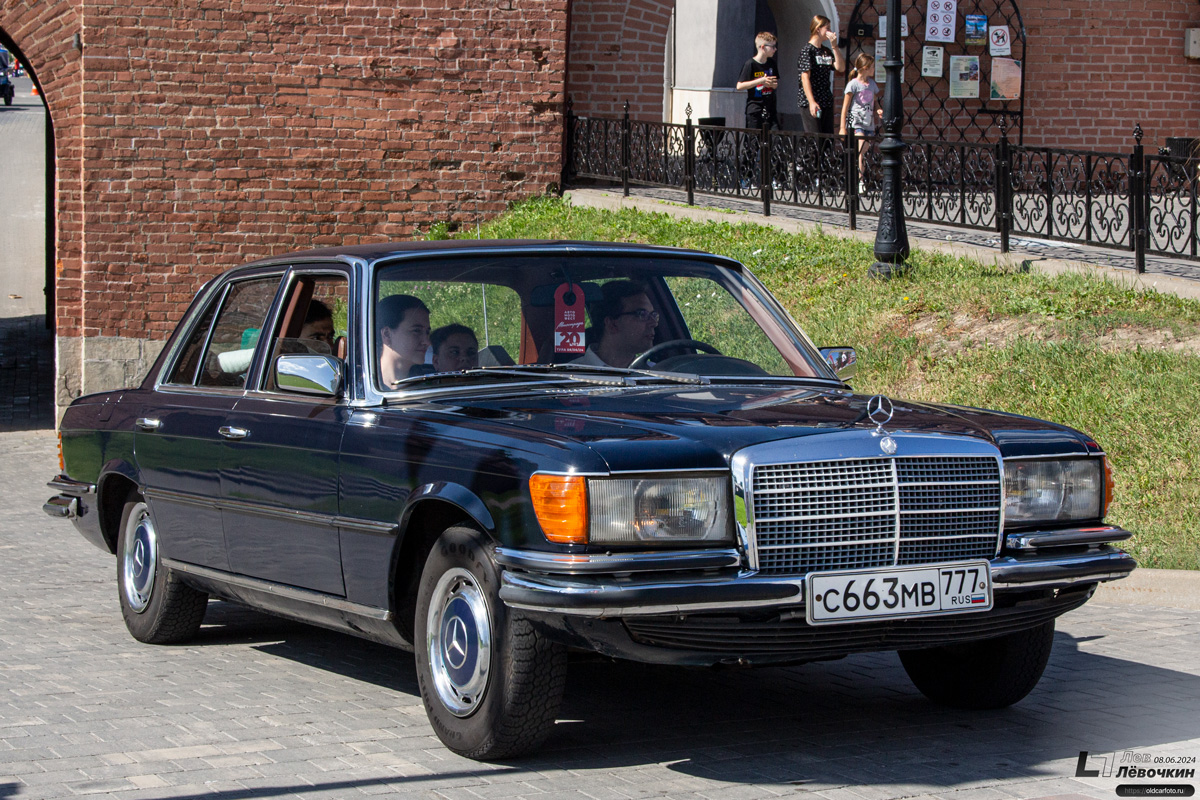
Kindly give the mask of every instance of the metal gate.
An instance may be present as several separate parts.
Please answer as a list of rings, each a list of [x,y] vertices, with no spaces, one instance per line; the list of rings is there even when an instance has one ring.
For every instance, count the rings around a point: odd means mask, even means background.
[[[899,4],[910,34],[903,38],[904,63],[903,74],[906,121],[904,138],[945,141],[990,142],[999,138],[1000,117],[1005,118],[1010,137],[1014,134],[1018,144],[1023,143],[1023,118],[1026,66],[1026,35],[1019,9],[1013,0],[950,0],[954,15],[953,42],[927,41],[927,17],[935,4],[944,5],[946,0],[900,0]],[[848,64],[861,52],[875,56],[877,36],[881,42],[887,33],[879,22],[886,17],[887,0],[859,0],[850,17],[846,56]],[[1014,99],[993,98],[992,82],[1000,74],[995,71],[987,37],[993,27],[1007,26],[1010,54],[1006,57],[1021,65],[1019,96]],[[975,99],[950,98],[950,73],[953,56],[977,56],[979,63],[979,96]],[[926,46],[943,48],[941,77],[922,76],[923,50]],[[968,44],[967,15],[986,18],[983,44]],[[878,72],[882,73],[881,57],[877,61]]]

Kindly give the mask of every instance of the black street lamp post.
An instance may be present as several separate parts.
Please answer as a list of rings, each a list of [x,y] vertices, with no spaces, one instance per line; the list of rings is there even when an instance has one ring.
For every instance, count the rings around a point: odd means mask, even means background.
[[[902,183],[902,156],[905,146],[900,137],[903,120],[903,100],[901,78],[904,52],[900,34],[901,30],[900,0],[887,0],[886,56],[884,63],[886,78],[883,101],[883,140],[879,147],[881,153],[882,193],[874,251],[877,261],[868,269],[871,276],[885,279],[907,271],[906,259],[909,253],[909,245],[903,211]]]

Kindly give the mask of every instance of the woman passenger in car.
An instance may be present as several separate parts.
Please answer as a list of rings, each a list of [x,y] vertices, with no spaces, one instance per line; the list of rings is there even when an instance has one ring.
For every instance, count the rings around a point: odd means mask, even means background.
[[[430,346],[429,310],[421,300],[415,296],[399,294],[380,299],[377,309],[377,321],[380,339],[380,381],[386,389],[414,374],[425,372],[425,359]]]

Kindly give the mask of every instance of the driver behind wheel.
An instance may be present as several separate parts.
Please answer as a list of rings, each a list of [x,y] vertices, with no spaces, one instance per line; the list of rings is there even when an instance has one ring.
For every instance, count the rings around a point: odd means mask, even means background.
[[[631,280],[615,280],[602,286],[602,299],[591,306],[589,311],[593,325],[588,332],[588,340],[592,342],[583,356],[570,363],[574,364],[596,366],[628,367],[638,355],[652,347],[660,315],[654,310],[645,285]]]

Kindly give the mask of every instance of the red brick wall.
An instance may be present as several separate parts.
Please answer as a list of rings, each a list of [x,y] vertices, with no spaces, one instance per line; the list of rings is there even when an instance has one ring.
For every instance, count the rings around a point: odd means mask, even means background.
[[[634,119],[662,119],[666,36],[674,0],[571,0],[567,92],[573,100],[575,113],[613,116],[621,114],[625,100],[630,102],[630,114]]]
[[[500,211],[511,201],[544,191],[559,178],[567,0],[351,0],[333,5],[316,0],[231,0],[222,3],[101,0],[48,3],[5,0],[0,26],[13,37],[47,85],[59,154],[58,249],[64,264],[57,297],[59,336],[165,338],[201,281],[224,268],[258,256],[314,246],[405,238],[436,221],[471,221]],[[69,47],[75,32],[83,33],[83,56]]]
[[[1140,122],[1147,146],[1158,147],[1169,136],[1200,136],[1200,61],[1183,57],[1184,29],[1200,26],[1200,4],[1192,0],[1041,0],[1021,4],[1030,45],[1026,105],[1026,143],[1058,147],[1128,150],[1133,144],[1132,129]]]

